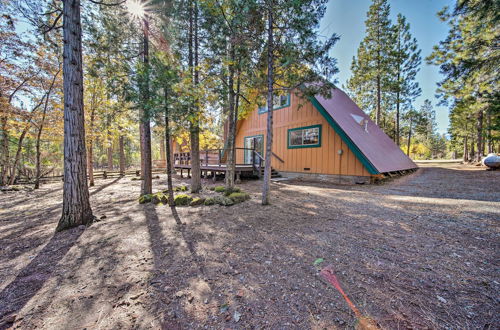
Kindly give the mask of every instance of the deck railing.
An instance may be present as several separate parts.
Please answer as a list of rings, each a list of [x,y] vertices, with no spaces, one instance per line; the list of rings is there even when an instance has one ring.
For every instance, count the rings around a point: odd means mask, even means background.
[[[255,167],[261,167],[263,163],[263,157],[254,149],[237,147],[235,150],[235,160],[236,165],[251,165]],[[211,149],[207,150],[200,150],[200,165],[211,166],[222,166],[227,164],[227,153],[229,149]],[[191,165],[191,152],[179,152],[174,154],[174,165]]]

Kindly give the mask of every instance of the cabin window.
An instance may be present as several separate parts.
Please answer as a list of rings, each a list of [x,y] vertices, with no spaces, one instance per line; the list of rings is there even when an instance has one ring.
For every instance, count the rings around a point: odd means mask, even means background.
[[[274,95],[273,98],[273,110],[276,110],[290,106],[290,93],[289,93],[285,95]],[[267,103],[266,105],[259,107],[258,110],[259,114],[266,113],[267,113]]]
[[[314,125],[312,126],[302,127],[290,129],[288,131],[288,149],[296,148],[321,147],[321,125]]]

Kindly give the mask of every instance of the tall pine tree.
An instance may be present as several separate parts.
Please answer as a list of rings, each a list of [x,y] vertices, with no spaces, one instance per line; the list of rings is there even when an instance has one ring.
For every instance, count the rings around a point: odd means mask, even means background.
[[[393,30],[393,48],[390,65],[393,66],[393,71],[395,75],[393,78],[393,89],[395,105],[396,105],[395,118],[394,140],[399,147],[400,143],[400,124],[401,114],[411,109],[413,100],[421,94],[421,90],[417,81],[415,81],[421,62],[420,50],[418,48],[417,40],[413,38],[410,32],[410,26],[403,15],[398,14],[397,21]]]
[[[389,95],[391,91],[391,82],[393,79],[391,72],[392,41],[393,37],[390,18],[389,20],[390,7],[387,0],[374,0],[369,9],[365,23],[366,27],[366,35],[358,49],[357,56],[353,58],[351,68],[353,76],[347,81],[347,86],[351,95],[357,103],[374,116],[376,124],[381,126],[386,112],[391,108]]]

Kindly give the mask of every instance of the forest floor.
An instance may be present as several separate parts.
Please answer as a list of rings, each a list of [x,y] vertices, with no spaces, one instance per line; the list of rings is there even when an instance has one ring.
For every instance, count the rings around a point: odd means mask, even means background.
[[[184,226],[177,226],[169,206],[137,203],[140,183],[129,178],[98,180],[91,190],[91,201],[95,215],[104,219],[86,228],[77,228],[54,234],[61,208],[62,187],[60,183],[46,184],[39,191],[0,192],[0,310],[1,328],[30,329],[176,329],[216,328],[317,329],[352,328],[357,320],[340,294],[319,276],[320,267],[331,265],[346,293],[357,307],[387,329],[410,328],[483,329],[496,328],[500,323],[499,229],[500,213],[500,172],[454,164],[426,164],[416,173],[378,185],[343,186],[320,183],[284,181],[272,184],[272,206],[260,206],[260,181],[245,181],[239,186],[253,195],[251,200],[231,207],[218,206],[178,207],[177,212]],[[153,182],[157,190],[166,189],[165,175]],[[325,259],[319,266],[313,264],[318,257]],[[189,181],[176,178],[176,184]]]

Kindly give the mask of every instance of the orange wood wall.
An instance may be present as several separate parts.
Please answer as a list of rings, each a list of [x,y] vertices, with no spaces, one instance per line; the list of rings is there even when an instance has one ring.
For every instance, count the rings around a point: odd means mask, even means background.
[[[282,163],[273,156],[272,166],[279,171],[325,174],[335,174],[359,176],[370,176],[370,174],[324,118],[309,101],[301,100],[292,92],[291,97],[291,106],[273,111],[273,132],[274,136],[273,147],[273,152],[285,161]],[[322,124],[321,147],[288,149],[287,144],[288,129],[313,125]],[[247,118],[241,121],[237,134],[236,147],[244,147],[244,137],[262,134],[266,142],[266,127],[267,113],[259,114],[256,108]],[[243,152],[237,152],[237,163],[243,163]],[[337,154],[339,149],[344,150],[342,155]],[[304,104],[299,108],[300,101]],[[309,172],[303,168],[310,168]]]

